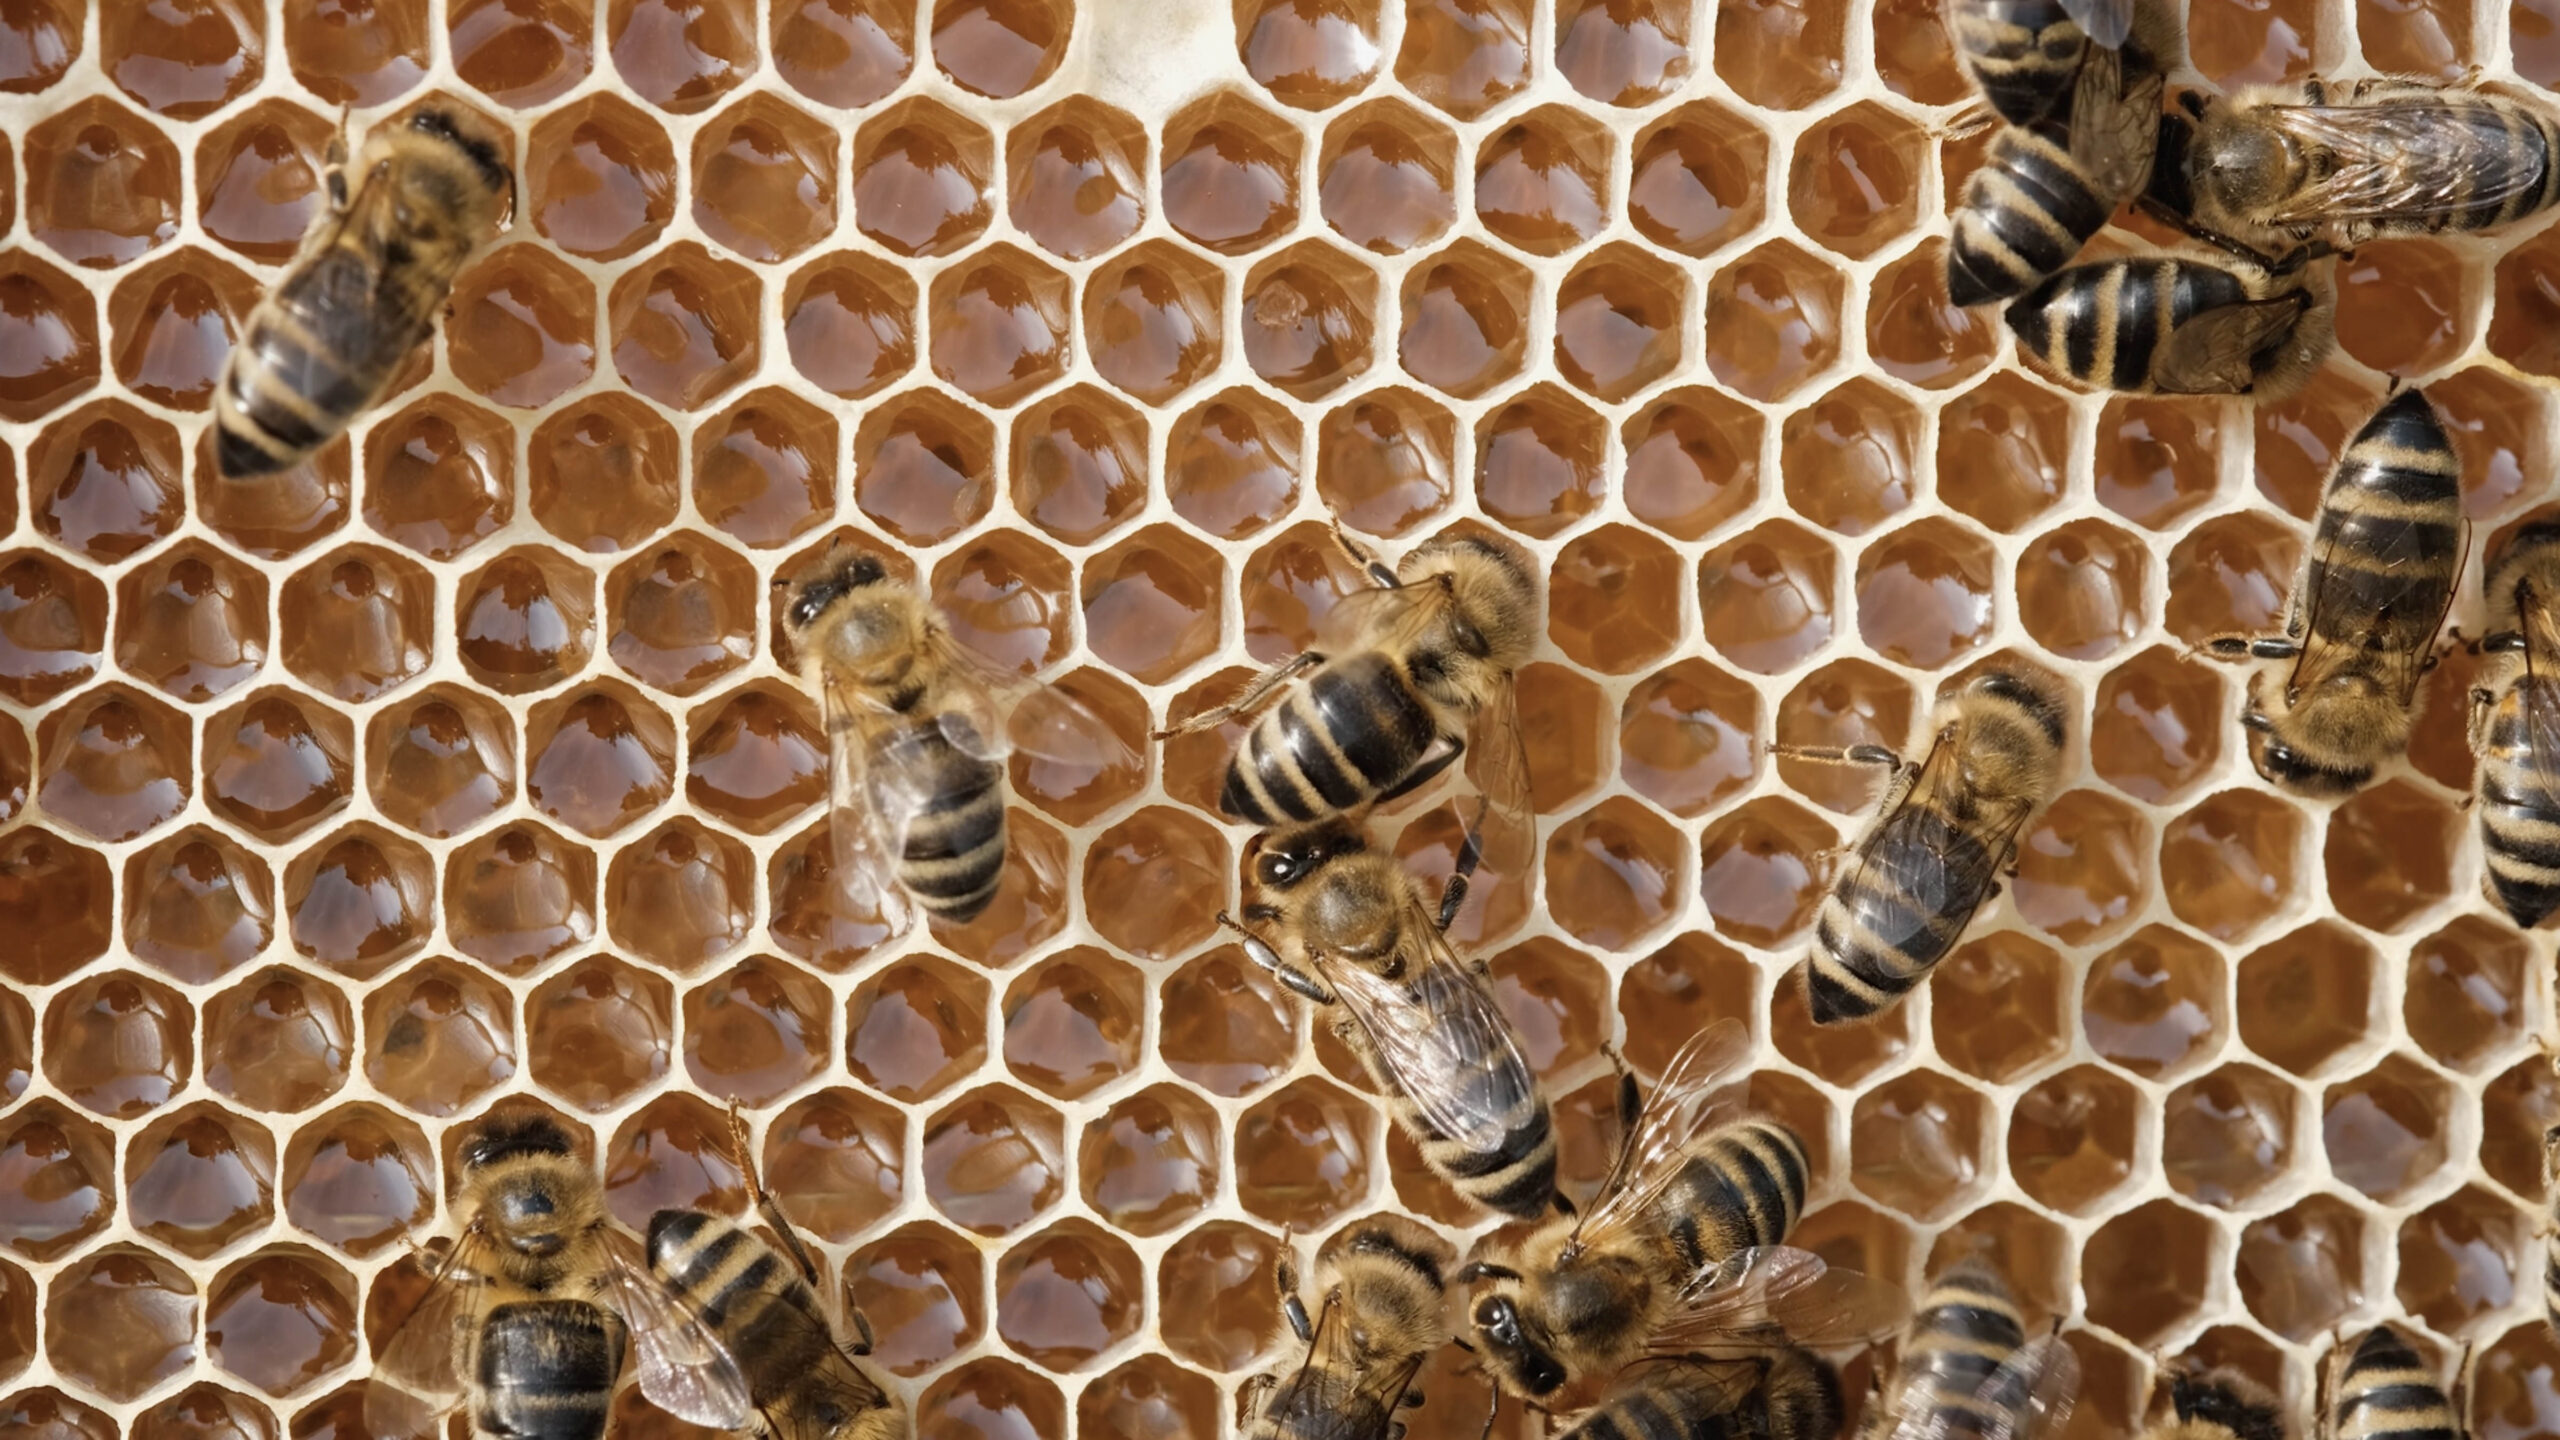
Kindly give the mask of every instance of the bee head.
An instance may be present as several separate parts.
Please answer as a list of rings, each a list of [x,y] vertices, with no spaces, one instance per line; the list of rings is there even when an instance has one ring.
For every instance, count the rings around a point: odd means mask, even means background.
[[[1534,646],[1542,609],[1538,567],[1533,557],[1502,539],[1462,532],[1434,538],[1408,554],[1399,568],[1399,577],[1406,585],[1435,584],[1446,586],[1455,600],[1451,615],[1452,641],[1460,652],[1504,670],[1517,670]]]
[[[2348,685],[2336,682],[2297,696],[2281,683],[2263,683],[2266,671],[2252,677],[2241,721],[2254,767],[2263,778],[2291,793],[2308,798],[2344,798],[2372,779],[2378,759],[2405,745],[2408,723],[2401,707],[2360,680]]]
[[[1298,886],[1335,859],[1367,850],[1367,839],[1358,826],[1337,818],[1285,832],[1268,832],[1256,836],[1248,848],[1248,863],[1256,886],[1284,893]]]
[[[881,559],[865,550],[849,550],[791,588],[783,618],[786,631],[796,637],[818,624],[838,602],[859,591],[881,584],[888,577]]]
[[[1470,1316],[1479,1348],[1490,1364],[1509,1377],[1511,1384],[1524,1394],[1541,1397],[1561,1387],[1567,1378],[1564,1368],[1532,1333],[1512,1296],[1498,1292],[1477,1299]]]
[[[407,120],[407,128],[413,133],[440,141],[452,147],[471,163],[492,193],[512,193],[513,178],[500,147],[480,132],[482,127],[456,113],[429,107],[418,111]]]

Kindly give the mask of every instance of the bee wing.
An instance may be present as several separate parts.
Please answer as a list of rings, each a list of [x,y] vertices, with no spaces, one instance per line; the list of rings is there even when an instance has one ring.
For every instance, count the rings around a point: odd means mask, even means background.
[[[1909,1302],[1900,1288],[1853,1271],[1833,1269],[1817,1255],[1791,1247],[1775,1246],[1741,1250],[1695,1278],[1674,1303],[1673,1313],[1647,1345],[1665,1354],[1705,1350],[1721,1345],[1763,1346],[1786,1342],[1815,1350],[1873,1343],[1899,1331],[1908,1318]]]
[[[1508,882],[1530,884],[1538,866],[1536,812],[1515,684],[1507,677],[1479,709],[1471,726],[1467,769],[1484,801],[1479,815],[1481,856]]]
[[[2383,690],[2409,705],[2433,658],[2433,641],[2453,598],[2455,584],[2446,584],[2441,595],[2422,606],[2433,583],[2419,579],[2401,587],[2406,604],[2383,603],[2364,627],[2341,636],[2326,636],[2318,618],[2331,607],[2373,606],[2377,597],[2332,596],[2330,586],[2372,572],[2420,577],[2433,573],[2417,528],[2404,522],[2376,534],[2355,572],[2335,564],[2336,540],[2333,535],[2324,552],[2320,590],[2304,597],[2301,650],[2287,679],[2290,689],[2312,690],[2344,666],[2370,663]],[[2468,524],[2463,529],[2463,553],[2467,553]]]
[[[1432,599],[1442,594],[1437,586],[1375,586],[1356,591],[1339,599],[1317,625],[1316,649],[1327,655],[1337,655],[1376,646],[1426,621]]]
[[[2383,104],[2350,106],[2271,106],[2259,112],[2265,123],[2332,161],[2331,170],[2268,207],[2262,217],[2267,223],[2312,225],[2366,219],[2418,219],[2500,204],[2542,184],[2541,167],[2504,161],[2515,142],[2500,111],[2488,105],[2414,96]]]
[[[649,1272],[637,1240],[618,1230],[607,1230],[604,1248],[608,1257],[603,1283],[607,1302],[625,1321],[632,1339],[639,1385],[645,1397],[660,1409],[690,1423],[723,1430],[742,1429],[752,1412],[748,1388],[735,1358],[705,1322]]]
[[[477,1252],[478,1231],[467,1231],[444,1255],[419,1301],[379,1348],[365,1393],[364,1412],[367,1432],[384,1440],[432,1435],[439,1419],[460,1403],[467,1388],[460,1368],[457,1342],[460,1330],[474,1322],[484,1281],[465,1261],[465,1251]]]
[[[2163,392],[2189,394],[2244,394],[2255,382],[2254,357],[2287,334],[2313,301],[2303,292],[2291,291],[2259,300],[2238,302],[2205,310],[2173,328],[2154,364],[2154,380]]]
[[[2560,756],[2560,614],[2550,604],[2528,604],[2520,618],[2525,644],[2523,655],[2524,674],[2516,690],[2531,753],[2537,757]],[[2514,780],[2532,792],[2539,807],[2560,809],[2560,768],[2536,765],[2515,767]]]
[[[2134,0],[2064,0],[2064,12],[2098,46],[2109,52],[2117,50],[2129,36],[2134,10]]]
[[[2121,58],[2112,47],[2086,51],[2077,77],[2070,126],[2070,146],[2074,161],[2089,179],[2093,191],[2114,205],[2141,185],[2150,172],[2158,138],[2164,77],[2157,73],[2140,76],[2127,88]]]
[[[946,707],[937,718],[945,737],[961,752],[999,764],[1014,750],[1060,764],[1098,770],[1136,767],[1140,760],[1099,715],[1062,689],[990,663],[937,626],[926,642],[951,680]]]
[[[904,932],[909,918],[907,896],[896,875],[893,857],[897,852],[884,836],[884,822],[892,818],[879,815],[867,788],[867,733],[858,708],[868,703],[831,680],[821,686],[823,717],[829,744],[830,786],[830,837],[834,882],[855,913],[876,913],[892,931]]]
[[[1400,984],[1359,965],[1327,966],[1324,977],[1371,1040],[1381,1067],[1416,1108],[1429,1128],[1476,1151],[1495,1151],[1507,1134],[1507,1117],[1535,1087],[1535,1078],[1509,1023],[1478,973],[1454,954],[1417,903],[1408,907],[1406,927],[1425,937],[1426,959]]]
[[[1682,1167],[1689,1142],[1739,1114],[1753,1046],[1747,1026],[1727,1018],[1703,1028],[1674,1056],[1645,1102],[1593,1204],[1578,1218],[1567,1249],[1588,1249],[1642,1217]]]
[[[1976,1392],[1977,1403],[1989,1419],[1980,1432],[1981,1440],[2035,1440],[2059,1435],[2069,1419],[2075,1401],[2080,1372],[2076,1353],[2057,1332],[2029,1342],[1993,1373]]]

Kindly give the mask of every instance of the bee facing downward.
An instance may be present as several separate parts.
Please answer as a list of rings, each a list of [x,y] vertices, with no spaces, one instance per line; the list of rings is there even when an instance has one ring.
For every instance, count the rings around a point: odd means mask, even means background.
[[[1951,217],[1947,278],[1949,298],[1962,307],[2018,296],[2067,265],[2148,177],[2159,132],[2161,73],[2136,71],[2116,50],[2091,49],[2081,63],[2068,116],[2003,127]]]
[[[2319,1414],[2319,1440],[2463,1440],[2467,1433],[2460,1405],[2437,1384],[2433,1371],[2395,1329],[2385,1323],[2366,1333],[2349,1354],[2333,1348],[2324,1367],[2324,1388],[2332,1398]]]
[[[2324,494],[2311,543],[2288,605],[2284,633],[2277,637],[2216,636],[2203,647],[2216,658],[2268,661],[2252,674],[2242,720],[2258,773],[2278,786],[2305,796],[2344,796],[2365,785],[2379,765],[2407,748],[2417,687],[2432,663],[2434,639],[2453,597],[2464,541],[2458,461],[2439,418],[2421,391],[2412,387],[2387,400],[2344,449]]]
[[[2483,891],[2521,927],[2531,928],[2560,906],[2560,521],[2528,524],[2511,537],[2487,571],[2488,631],[2479,648],[2494,658],[2471,694],[2470,739],[2478,761],[2477,795],[2484,857]]]
[[[548,1119],[487,1122],[460,1151],[461,1202],[472,1216],[433,1273],[426,1293],[380,1349],[365,1401],[366,1426],[373,1436],[427,1437],[444,1414],[468,1400],[475,1434],[527,1440],[599,1440],[629,1334],[644,1395],[671,1415],[718,1429],[736,1429],[748,1421],[749,1393],[734,1361],[698,1317],[653,1279],[634,1239],[610,1221],[595,1172],[574,1157],[568,1137]]]
[[[2049,120],[2069,121],[2076,81],[2086,61],[2097,54],[2120,55],[2128,75],[2163,72],[2178,62],[2181,47],[2176,11],[2157,0],[1948,0],[1944,18],[1949,41],[1994,111],[2008,124],[2026,126]]]
[[[1560,1434],[1557,1440],[1836,1440],[1845,1414],[1836,1370],[1819,1357],[1797,1347],[1780,1345],[1749,1359],[1718,1361],[1678,1358],[1642,1363],[1606,1393],[1588,1415]]]
[[[2078,1382],[2078,1357],[2057,1333],[2031,1338],[2004,1278],[1987,1261],[1961,1261],[1932,1283],[1901,1344],[1893,1376],[1861,1431],[1862,1440],[1949,1440],[1958,1436],[1999,1436],[2014,1440],[2053,1440],[2067,1423]]]
[[[1446,1241],[1406,1217],[1382,1213],[1345,1228],[1318,1250],[1315,1279],[1322,1298],[1312,1323],[1298,1291],[1298,1278],[1285,1250],[1275,1273],[1284,1317],[1304,1350],[1297,1367],[1250,1378],[1239,1392],[1239,1422],[1248,1440],[1388,1440],[1403,1430],[1396,1414],[1421,1402],[1411,1383],[1432,1352],[1448,1342],[1444,1274],[1455,1257]]]
[[[251,311],[215,392],[216,462],[223,476],[242,479],[284,470],[313,454],[374,404],[416,347],[427,338],[464,262],[491,235],[513,205],[514,182],[496,142],[466,111],[430,109],[368,133],[350,180],[342,137],[333,142],[326,176],[327,202],[277,286]]]
[[[1998,892],[1998,875],[2012,862],[2019,834],[2059,782],[2066,703],[2048,684],[2025,671],[1990,670],[1941,695],[1935,742],[1916,765],[1881,747],[1863,746],[1843,751],[1780,747],[1781,755],[1892,766],[1895,773],[1876,816],[1843,866],[1818,912],[1815,945],[1805,969],[1809,1009],[1817,1024],[1871,1017],[1895,1006],[1953,949],[1978,907]]]
[[[2325,284],[2303,270],[2272,270],[2249,264],[2235,270],[2194,257],[2146,254],[2076,265],[2054,274],[2008,306],[2003,314],[2023,356],[2084,387],[2128,393],[2249,395],[2261,399],[2278,399],[2302,387],[2325,359],[2333,340],[2333,315]]]
[[[1296,991],[1319,1004],[1342,1006],[1334,1029],[1377,1081],[1390,1114],[1416,1139],[1425,1162],[1469,1200],[1517,1218],[1536,1218],[1554,1201],[1557,1148],[1549,1103],[1477,963],[1461,961],[1443,934],[1457,913],[1478,856],[1471,830],[1435,915],[1393,854],[1374,846],[1363,826],[1337,819],[1255,838],[1246,855],[1256,890],[1245,920],[1270,927],[1272,939],[1240,926],[1248,955]]]
[[[924,595],[890,576],[878,556],[848,546],[790,589],[782,616],[807,686],[819,698],[830,748],[831,827],[836,873],[857,904],[899,924],[907,897],[936,918],[962,925],[984,912],[997,893],[1006,856],[1005,759],[1013,750],[1093,771],[1134,765],[1135,757],[1099,717],[1064,692],[996,668],[957,644]]]
[[[2278,1401],[2246,1378],[2227,1370],[2196,1374],[2174,1369],[2167,1377],[2172,1417],[2151,1425],[2142,1440],[2285,1440],[2286,1429]]]

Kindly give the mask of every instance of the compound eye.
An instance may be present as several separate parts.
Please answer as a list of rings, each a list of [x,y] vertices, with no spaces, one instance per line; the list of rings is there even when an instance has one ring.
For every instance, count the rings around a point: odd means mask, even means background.
[[[1262,856],[1257,863],[1257,880],[1266,887],[1284,885],[1295,877],[1297,868],[1293,860],[1286,855],[1273,853]]]

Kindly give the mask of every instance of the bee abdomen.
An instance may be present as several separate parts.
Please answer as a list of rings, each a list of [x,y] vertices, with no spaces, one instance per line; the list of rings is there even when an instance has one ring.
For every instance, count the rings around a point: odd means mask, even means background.
[[[1256,722],[1228,768],[1219,804],[1226,813],[1265,827],[1309,821],[1353,809],[1408,775],[1438,734],[1438,719],[1390,657],[1366,650],[1319,666],[1305,684],[1288,693]]]
[[[2334,1434],[2337,1440],[2459,1440],[2463,1432],[2446,1395],[2412,1348],[2387,1324],[2368,1333],[2357,1346],[2339,1379]]]
[[[1909,805],[1893,813],[1859,849],[1860,861],[1847,870],[1818,911],[1815,945],[1809,957],[1806,974],[1808,1009],[1819,1025],[1863,1018],[1891,1007],[1918,985],[1952,949],[1978,903],[1995,864],[1980,840],[1931,807]],[[1940,894],[1936,908],[1924,909],[1895,879],[1925,865],[1937,875]]]
[[[1994,1410],[2022,1406],[2027,1396],[1986,1393],[1986,1384],[2026,1343],[2023,1320],[2003,1281],[1985,1266],[1968,1262],[1940,1277],[1929,1289],[1904,1344],[1900,1380],[1905,1406],[1919,1405],[1934,1413],[1991,1418]]]
[[[226,366],[216,405],[217,461],[227,476],[246,477],[288,469],[332,439],[369,406],[428,329],[424,323],[404,323],[406,301],[385,305],[377,294],[386,266],[341,243],[323,250],[287,276],[274,295],[254,309]]]
[[[614,1384],[620,1369],[624,1339],[622,1324],[601,1307],[580,1300],[542,1300],[505,1304],[492,1308],[483,1321],[474,1359],[477,1399],[473,1419],[478,1432],[521,1440],[595,1440],[604,1433]]]
[[[653,1215],[646,1240],[651,1272],[687,1301],[739,1359],[753,1393],[761,1396],[779,1390],[799,1369],[816,1361],[823,1331],[807,1319],[825,1314],[815,1293],[795,1266],[765,1243],[730,1220],[698,1211],[669,1209]]]
[[[1686,1383],[1678,1367],[1665,1367],[1642,1373],[1637,1380],[1605,1397],[1587,1417],[1563,1433],[1558,1440],[1741,1440],[1751,1431],[1726,1404],[1723,1393],[1715,1388]]]
[[[2073,79],[2087,45],[2086,36],[2052,0],[1977,0],[1945,7],[1948,36],[1996,113],[2011,123],[2026,124],[2048,116],[2067,117]]]
[[[961,751],[944,735],[937,722],[929,716],[884,741],[873,756],[872,789],[875,806],[907,816],[897,867],[900,882],[925,910],[957,923],[966,923],[985,911],[999,886],[1007,846],[1002,766]]]
[[[2560,767],[2560,755],[2539,755],[2533,750],[2520,697],[2513,689],[2502,695],[2493,714],[2480,762],[2479,809],[2486,875],[2492,895],[2520,927],[2531,928],[2560,906],[2560,810],[2540,800],[2552,788],[2535,782],[2534,771]]]
[[[1525,1219],[1538,1218],[1549,1209],[1555,1189],[1557,1149],[1549,1106],[1532,1077],[1523,1075],[1490,1078],[1473,1088],[1491,1087],[1496,1093],[1486,1098],[1501,1102],[1506,1127],[1497,1145],[1487,1148],[1439,1135],[1415,1104],[1399,1094],[1392,1099],[1398,1118],[1415,1135],[1424,1160],[1466,1198],[1491,1210]]]
[[[1682,1268],[1695,1269],[1714,1264],[1743,1249],[1767,1247],[1783,1243],[1803,1211],[1810,1166],[1801,1141],[1785,1126],[1753,1119],[1720,1128],[1702,1140],[1660,1201]]]
[[[1969,181],[1962,206],[1955,216],[1949,252],[1949,294],[1956,304],[1970,306],[2019,295],[2067,264],[2107,221],[2113,206],[2094,192],[2072,165],[2066,148],[2039,130],[2011,127],[1997,135],[1985,163]]]

